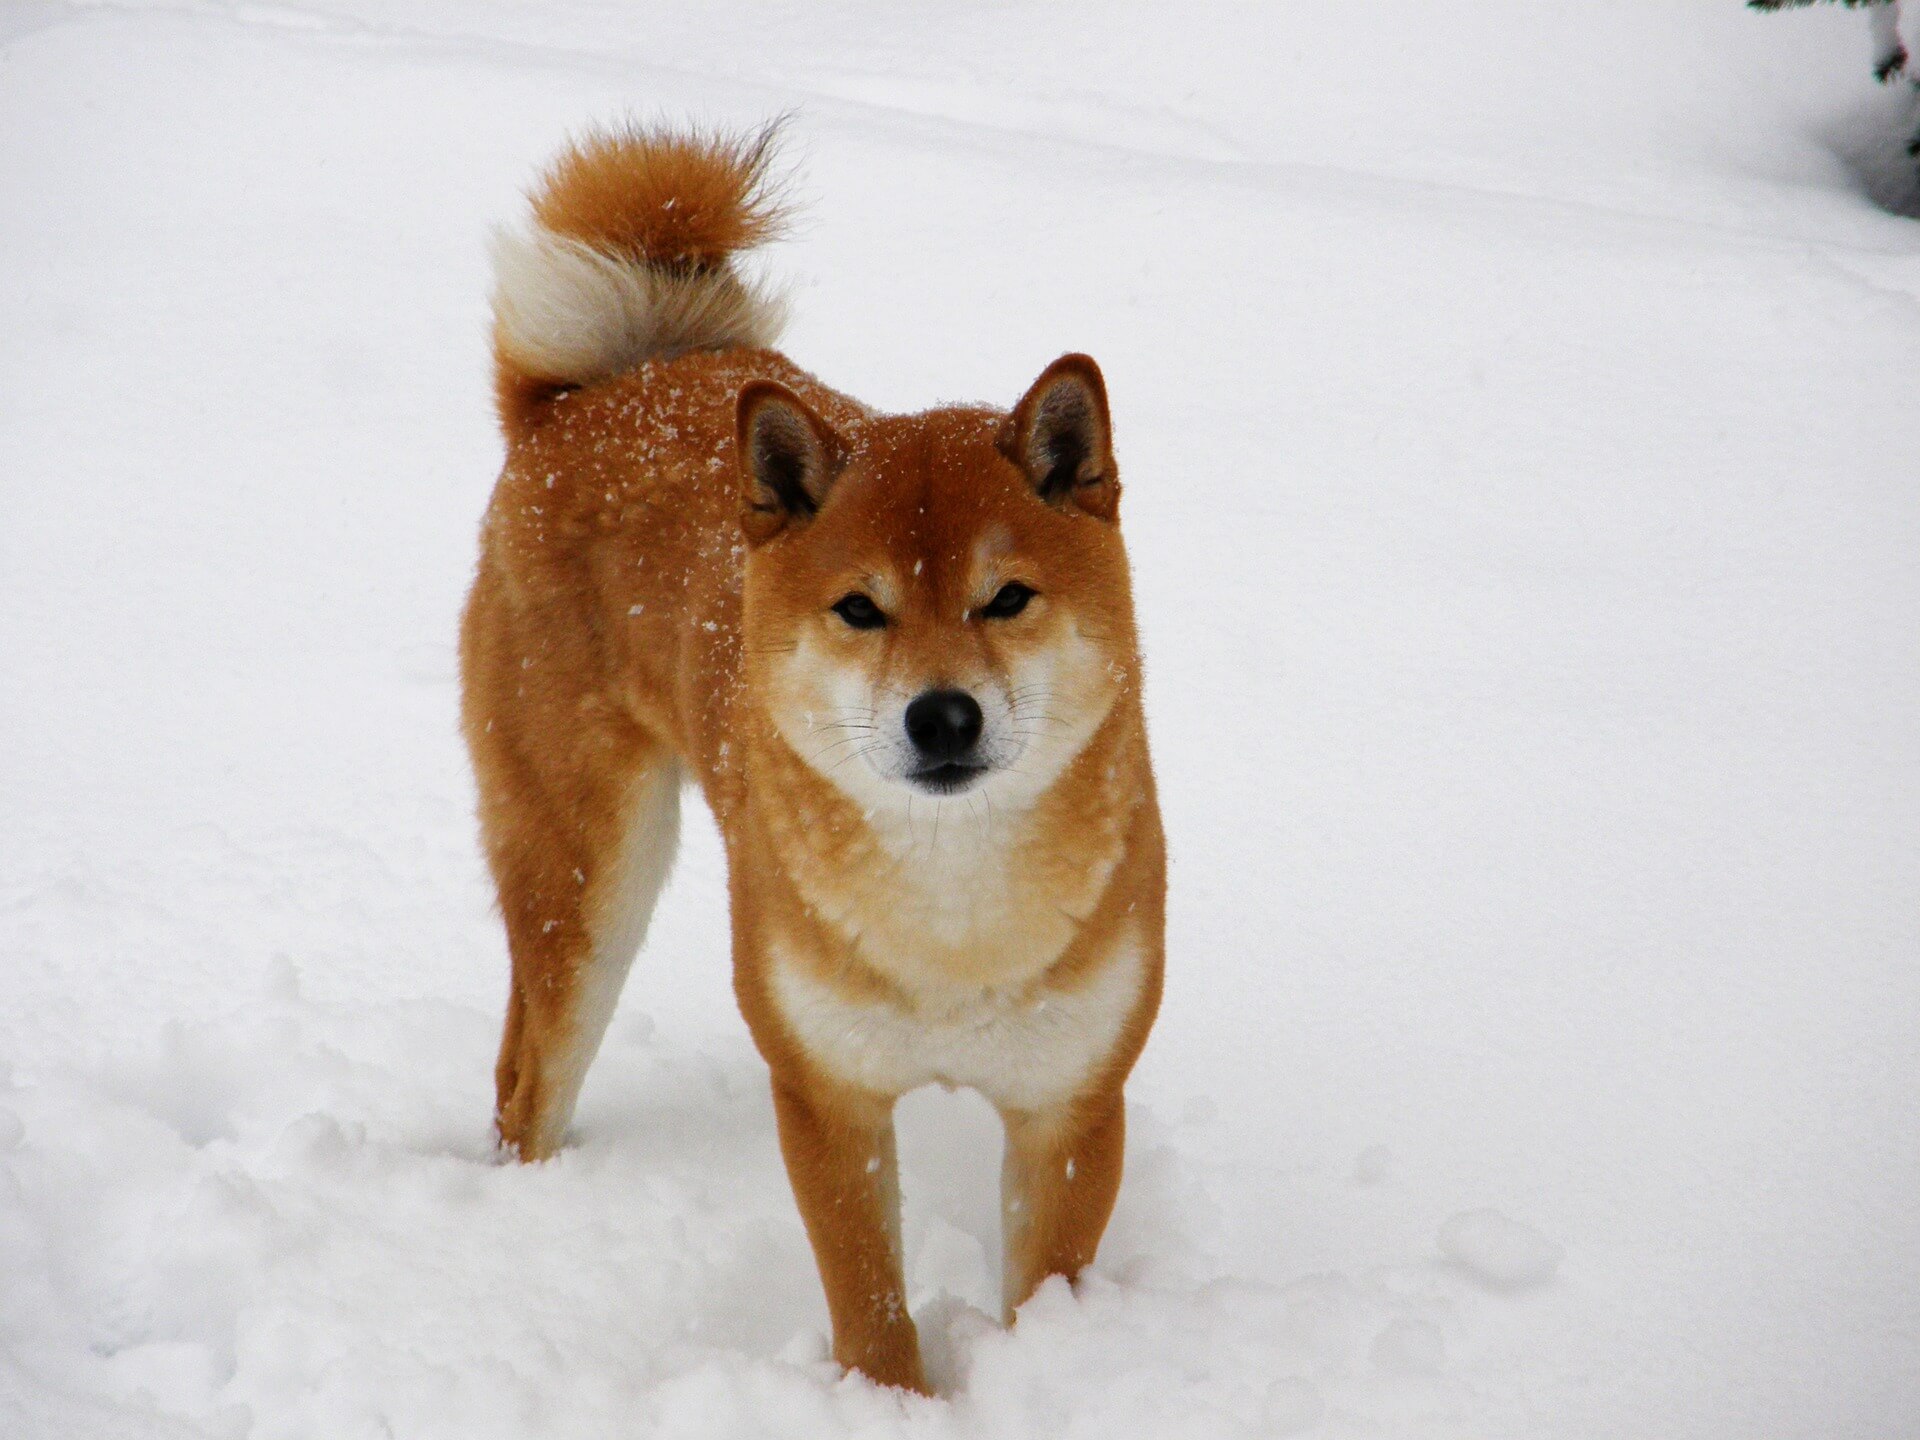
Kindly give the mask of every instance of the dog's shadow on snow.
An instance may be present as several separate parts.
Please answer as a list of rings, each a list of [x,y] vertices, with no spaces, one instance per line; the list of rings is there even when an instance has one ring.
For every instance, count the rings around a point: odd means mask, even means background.
[[[1885,94],[1853,110],[1819,137],[1830,153],[1841,163],[1859,194],[1887,213],[1909,219],[1920,219],[1920,158],[1909,151],[1920,135],[1920,88],[1897,80]]]

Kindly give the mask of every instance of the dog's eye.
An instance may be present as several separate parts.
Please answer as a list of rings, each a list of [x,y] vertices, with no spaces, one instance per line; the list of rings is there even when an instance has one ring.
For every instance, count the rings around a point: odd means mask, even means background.
[[[1020,613],[1037,592],[1020,582],[1014,581],[1003,585],[990,601],[981,609],[980,614],[986,618],[999,619],[1010,618]]]
[[[886,623],[886,616],[869,596],[855,591],[845,596],[831,608],[850,626],[856,629],[871,629],[883,627]]]

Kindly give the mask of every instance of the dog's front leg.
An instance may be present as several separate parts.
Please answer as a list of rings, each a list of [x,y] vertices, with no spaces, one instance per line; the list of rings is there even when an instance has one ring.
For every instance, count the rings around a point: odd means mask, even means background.
[[[928,1394],[914,1325],[907,1309],[901,1253],[899,1193],[891,1099],[845,1089],[786,1083],[775,1077],[774,1102],[782,1152],[826,1292],[832,1322],[835,1360],[880,1382]]]
[[[1007,1136],[1003,1169],[1003,1302],[1006,1322],[1011,1325],[1015,1311],[1049,1275],[1060,1274],[1072,1281],[1093,1258],[1113,1207],[1121,1179],[1124,1148],[1124,1101],[1118,1089],[1046,1110],[1002,1112]]]

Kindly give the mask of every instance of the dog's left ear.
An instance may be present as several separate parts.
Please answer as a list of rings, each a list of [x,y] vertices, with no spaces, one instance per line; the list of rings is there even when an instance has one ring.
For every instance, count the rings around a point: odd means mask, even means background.
[[[1027,475],[1037,494],[1050,504],[1074,506],[1105,521],[1116,518],[1120,486],[1112,452],[1110,417],[1103,378],[1094,360],[1083,354],[1067,354],[1052,363],[1031,386],[1006,421],[999,438],[999,449]]]

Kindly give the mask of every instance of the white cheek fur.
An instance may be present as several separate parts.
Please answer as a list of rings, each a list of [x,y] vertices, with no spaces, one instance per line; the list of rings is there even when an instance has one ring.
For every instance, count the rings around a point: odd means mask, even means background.
[[[873,814],[909,811],[916,798],[924,808],[927,797],[907,779],[918,761],[905,729],[904,710],[918,692],[876,683],[811,637],[802,639],[783,667],[774,720],[787,742],[815,770]],[[979,755],[989,768],[969,793],[984,791],[998,804],[1017,807],[1042,795],[1091,736],[1112,703],[1112,688],[1099,652],[1069,620],[1061,639],[1016,667],[1006,682],[969,686],[985,717]]]

